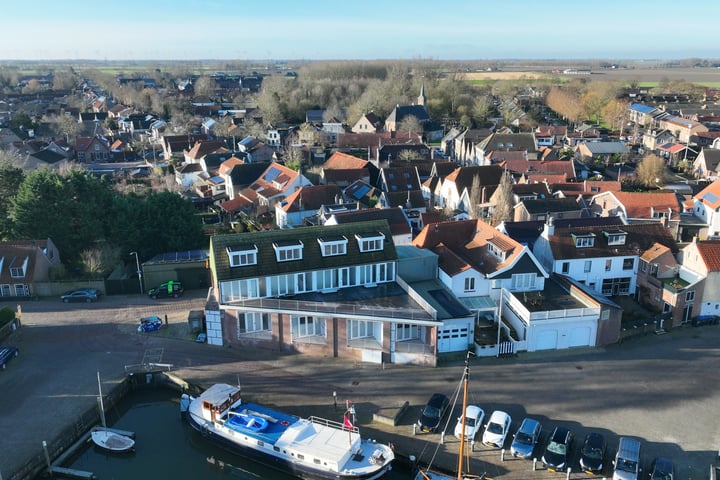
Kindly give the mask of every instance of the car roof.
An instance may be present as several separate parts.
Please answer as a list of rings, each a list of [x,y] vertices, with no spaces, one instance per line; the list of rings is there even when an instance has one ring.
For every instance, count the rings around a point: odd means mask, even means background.
[[[596,444],[597,443],[604,443],[604,436],[597,432],[591,432],[586,435],[585,440],[586,443]]]
[[[434,393],[428,402],[430,404],[439,404],[447,400],[447,398],[444,394],[438,393]]]
[[[468,405],[466,408],[466,416],[471,416],[473,417],[483,411],[479,406],[472,405]]]
[[[526,417],[522,422],[520,426],[518,431],[526,433],[532,433],[539,424],[539,421],[536,420],[528,417]]]
[[[568,428],[561,426],[557,426],[554,430],[552,435],[552,439],[557,441],[558,439],[564,441],[571,432]]]
[[[502,423],[502,422],[511,417],[506,412],[499,410],[495,410],[492,414],[489,421],[491,422]]]

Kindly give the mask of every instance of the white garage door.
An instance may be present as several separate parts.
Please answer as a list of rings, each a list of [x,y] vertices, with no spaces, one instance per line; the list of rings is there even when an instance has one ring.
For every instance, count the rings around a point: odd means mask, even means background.
[[[438,352],[443,352],[462,351],[467,350],[469,344],[468,335],[468,327],[446,327],[438,330]]]
[[[581,328],[576,328],[571,331],[569,342],[569,347],[588,346],[590,342],[590,327],[579,327]]]
[[[557,349],[557,340],[558,336],[556,330],[546,330],[539,333],[536,340],[536,350]]]

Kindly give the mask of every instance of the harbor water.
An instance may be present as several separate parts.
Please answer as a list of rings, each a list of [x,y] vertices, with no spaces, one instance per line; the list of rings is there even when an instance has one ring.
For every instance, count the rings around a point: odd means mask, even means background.
[[[91,443],[79,451],[64,467],[85,471],[93,472],[98,480],[131,480],[153,479],[198,480],[232,479],[255,480],[259,479],[290,480],[295,478],[215,447],[183,421],[179,412],[179,398],[176,392],[162,389],[151,389],[132,392],[117,408],[105,413],[112,428],[134,432],[136,436],[136,447],[134,452],[125,454],[111,454],[101,451]],[[396,469],[384,478],[395,480],[410,478],[408,473],[403,474]],[[215,459],[215,465],[211,464],[207,459]]]

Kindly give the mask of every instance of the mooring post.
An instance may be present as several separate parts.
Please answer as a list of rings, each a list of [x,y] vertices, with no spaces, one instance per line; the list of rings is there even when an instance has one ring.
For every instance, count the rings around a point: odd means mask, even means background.
[[[48,469],[49,471],[51,468],[51,462],[49,454],[47,447],[47,442],[43,440],[42,443],[44,453]]]
[[[566,480],[569,480],[571,475],[572,470],[570,467],[567,469]]]
[[[501,453],[500,457],[500,461],[503,462],[504,462],[505,453],[505,449],[503,449],[505,448],[501,449],[500,453]]]
[[[537,463],[537,458],[533,458],[532,466],[532,470],[535,471],[536,471]]]

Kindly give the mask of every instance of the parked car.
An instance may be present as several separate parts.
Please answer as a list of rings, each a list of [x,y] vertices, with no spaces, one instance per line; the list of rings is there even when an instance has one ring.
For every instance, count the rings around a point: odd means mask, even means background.
[[[486,426],[482,439],[483,444],[496,448],[503,448],[511,423],[511,416],[504,411],[496,410],[492,414]]]
[[[12,359],[19,355],[19,349],[14,346],[8,346],[4,347],[0,347],[0,369],[7,369],[7,363]]]
[[[463,430],[462,416],[458,417],[458,421],[455,427],[454,435],[459,438],[463,431],[466,439],[472,441],[475,439],[482,426],[484,415],[483,409],[474,405],[467,405],[465,413],[465,426]]]
[[[151,289],[148,292],[148,296],[153,299],[173,297],[173,298],[177,298],[183,295],[184,291],[182,283],[177,281],[169,281]]]
[[[147,317],[140,318],[140,324],[138,327],[138,332],[143,332],[145,333],[159,330],[162,326],[163,323],[159,316],[151,316]]]
[[[592,474],[600,473],[603,470],[604,464],[603,465],[606,448],[606,442],[604,438],[600,433],[592,432],[586,435],[580,454],[580,467],[584,472]]]
[[[523,458],[531,458],[536,446],[540,439],[542,429],[540,424],[537,420],[530,418],[525,418],[518,429],[513,438],[510,449],[512,455]]]
[[[551,471],[563,471],[567,469],[568,465],[568,459],[573,439],[573,433],[568,429],[559,425],[554,430],[549,440],[542,458],[543,464]]]
[[[435,393],[431,397],[421,412],[420,418],[418,420],[417,424],[421,432],[437,432],[439,428],[441,421],[445,414],[449,406],[449,398],[443,394]]]
[[[65,303],[74,302],[82,302],[89,303],[97,301],[99,299],[100,293],[97,289],[91,288],[79,288],[79,289],[68,291],[60,296],[61,300]]]
[[[651,467],[651,472],[650,480],[674,480],[674,466],[672,461],[666,458],[658,457],[653,460]]]

